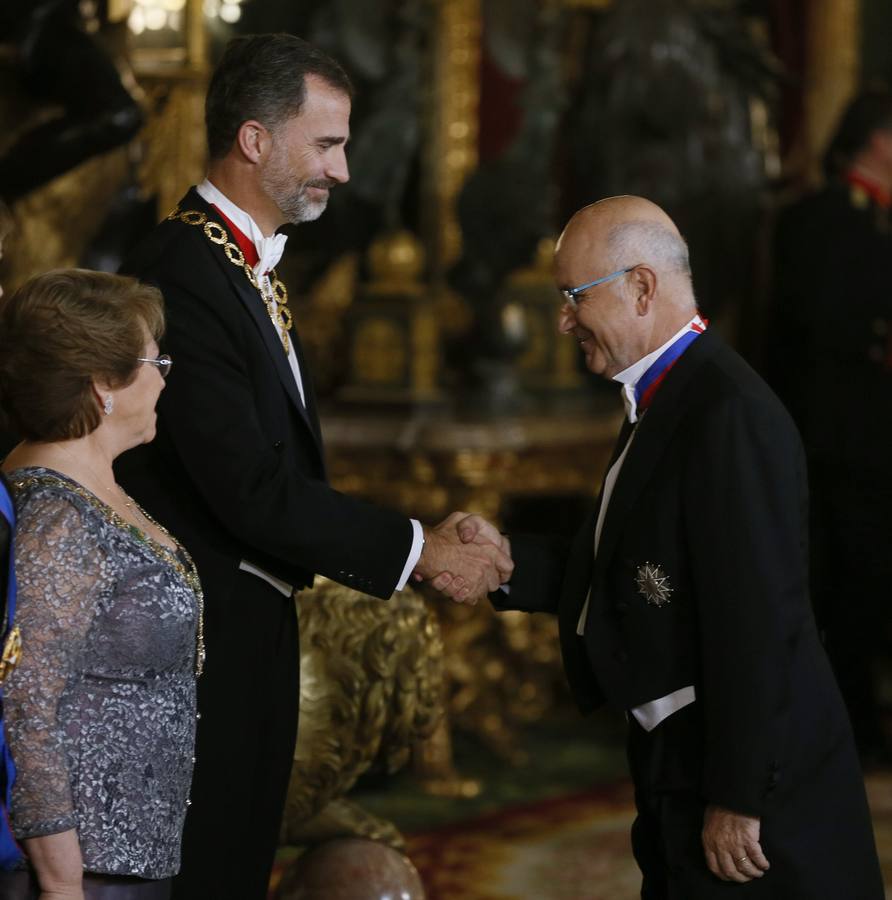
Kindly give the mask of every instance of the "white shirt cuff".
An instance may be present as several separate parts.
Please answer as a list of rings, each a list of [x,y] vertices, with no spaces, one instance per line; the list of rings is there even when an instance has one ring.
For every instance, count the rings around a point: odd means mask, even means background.
[[[424,544],[424,539],[422,526],[418,520],[410,519],[413,529],[413,542],[405,565],[399,580],[395,588],[396,591],[401,591],[405,586],[410,576],[414,570],[420,558]]]

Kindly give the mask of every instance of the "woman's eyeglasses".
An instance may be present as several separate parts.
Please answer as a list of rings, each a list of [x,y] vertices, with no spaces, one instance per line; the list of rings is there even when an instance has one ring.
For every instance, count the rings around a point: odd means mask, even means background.
[[[166,379],[172,366],[172,359],[167,353],[156,358],[137,358],[138,362],[151,364],[157,367],[162,377]]]

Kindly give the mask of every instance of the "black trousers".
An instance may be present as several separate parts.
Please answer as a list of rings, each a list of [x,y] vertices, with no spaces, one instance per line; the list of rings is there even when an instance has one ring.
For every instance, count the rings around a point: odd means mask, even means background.
[[[231,577],[228,593],[214,584],[205,597],[206,668],[198,687],[199,715],[195,772],[183,841],[182,869],[173,882],[173,900],[265,900],[293,761],[299,703],[299,647],[295,603],[253,574],[237,571]]]
[[[825,751],[810,769],[809,777],[777,791],[760,824],[760,844],[772,868],[763,877],[743,884],[722,881],[707,869],[701,838],[706,801],[699,789],[703,734],[697,702],[670,716],[650,733],[630,719],[628,749],[630,766],[636,789],[637,817],[632,829],[633,853],[643,874],[641,900],[726,900],[733,897],[766,900],[883,900],[884,893],[859,766],[850,737]]]
[[[698,791],[701,768],[703,731],[699,705],[695,702],[673,714],[650,732],[646,731],[629,715],[628,752],[630,768],[636,788],[636,808],[638,814],[632,828],[632,850],[643,876],[641,896],[644,900],[709,900],[725,896],[729,886],[711,874],[706,866],[701,837],[705,804]]]

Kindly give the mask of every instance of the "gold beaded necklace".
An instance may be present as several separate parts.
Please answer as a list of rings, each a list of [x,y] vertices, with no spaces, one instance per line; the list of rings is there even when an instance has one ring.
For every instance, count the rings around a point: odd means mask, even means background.
[[[122,503],[130,515],[139,522],[141,519],[144,524],[153,525],[133,499],[129,497],[120,485],[113,479],[114,488],[109,488],[92,467],[85,459],[80,460],[65,447],[57,443],[57,448],[63,452],[74,463],[76,468],[81,465],[89,472],[95,483],[111,496]],[[156,525],[162,533],[171,536],[162,528]],[[132,527],[133,523],[127,523]],[[110,502],[108,505],[113,508]]]
[[[293,318],[289,308],[287,290],[283,282],[279,280],[275,269],[270,270],[268,278],[258,278],[253,269],[245,260],[244,254],[239,246],[230,240],[230,236],[223,226],[207,217],[205,213],[198,211],[181,211],[178,206],[167,216],[168,220],[181,222],[185,224],[201,227],[205,236],[211,243],[222,246],[225,255],[229,262],[243,270],[249,282],[260,294],[270,317],[278,327],[281,341],[286,355],[290,350],[289,332],[292,326]]]
[[[178,550],[173,550],[153,538],[137,526],[127,521],[112,507],[92,492],[69,477],[47,473],[40,475],[28,475],[15,480],[12,485],[17,492],[35,485],[61,487],[75,494],[88,503],[113,524],[146,546],[175,570],[195,594],[197,607],[195,673],[197,677],[202,675],[206,658],[204,631],[204,597],[196,566],[186,550],[166,528],[152,518],[132,498],[129,505],[137,509],[142,518],[170,539]]]

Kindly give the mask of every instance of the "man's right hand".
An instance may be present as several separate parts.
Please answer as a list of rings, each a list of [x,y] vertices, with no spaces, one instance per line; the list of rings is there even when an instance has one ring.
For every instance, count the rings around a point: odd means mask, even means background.
[[[425,527],[425,546],[415,570],[417,576],[430,581],[433,587],[459,602],[476,603],[479,598],[496,589],[510,578],[514,566],[510,556],[510,547],[494,527],[479,516],[471,516],[463,512],[455,512],[434,528]],[[458,523],[464,523],[465,538],[459,536]]]
[[[702,840],[707,867],[718,878],[725,881],[744,883],[763,876],[770,867],[760,845],[760,819],[710,804],[705,810]]]

